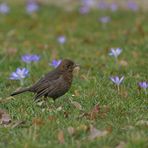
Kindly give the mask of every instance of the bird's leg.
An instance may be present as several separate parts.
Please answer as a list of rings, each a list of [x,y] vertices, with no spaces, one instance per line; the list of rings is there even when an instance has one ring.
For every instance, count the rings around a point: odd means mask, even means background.
[[[50,108],[47,98],[47,96],[44,96],[43,99],[45,103],[46,108],[49,109]]]

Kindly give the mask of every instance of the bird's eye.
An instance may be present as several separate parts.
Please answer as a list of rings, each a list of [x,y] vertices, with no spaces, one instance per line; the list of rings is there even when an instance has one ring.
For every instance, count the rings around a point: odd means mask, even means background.
[[[70,65],[67,65],[67,68],[70,68]]]

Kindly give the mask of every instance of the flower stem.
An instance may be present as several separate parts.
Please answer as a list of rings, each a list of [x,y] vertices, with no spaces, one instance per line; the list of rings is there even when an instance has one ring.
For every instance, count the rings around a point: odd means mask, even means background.
[[[147,91],[148,90],[144,89],[145,94],[147,95]]]
[[[119,68],[119,64],[118,59],[119,58],[115,57],[115,63],[118,70]]]
[[[31,63],[27,63],[27,68],[30,72],[31,67]]]
[[[118,66],[118,59],[119,58],[115,57],[115,62]]]
[[[120,88],[118,84],[117,86],[117,88],[118,94],[120,92]]]
[[[24,84],[24,83],[23,79],[20,79],[20,85],[23,86]]]

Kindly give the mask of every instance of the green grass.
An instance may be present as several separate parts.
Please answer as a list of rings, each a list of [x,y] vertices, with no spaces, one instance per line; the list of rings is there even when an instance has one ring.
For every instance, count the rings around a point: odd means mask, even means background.
[[[53,69],[48,64],[54,58],[60,59],[69,58],[80,64],[81,68],[78,76],[75,76],[71,89],[67,94],[63,96],[54,103],[49,99],[48,103],[49,109],[46,107],[44,111],[33,100],[34,95],[30,93],[26,93],[15,97],[15,99],[0,105],[0,109],[6,109],[11,116],[13,121],[22,120],[27,121],[24,127],[17,127],[13,129],[10,127],[5,128],[0,124],[0,147],[23,147],[27,148],[36,147],[93,147],[115,147],[123,141],[126,148],[144,148],[148,147],[148,125],[136,125],[139,120],[148,121],[148,97],[143,90],[138,90],[137,82],[148,80],[148,21],[146,21],[148,17],[148,13],[140,12],[135,13],[128,11],[119,11],[115,13],[93,11],[87,15],[80,15],[77,11],[67,12],[53,6],[47,6],[41,9],[38,14],[31,16],[26,15],[24,10],[20,7],[13,5],[10,15],[5,16],[0,15],[0,98],[4,99],[8,97],[10,93],[17,89],[20,86],[18,81],[13,81],[8,79],[10,73],[18,67],[22,67],[26,66],[21,60],[21,55],[27,53],[40,54],[41,58],[40,62],[36,64],[32,64],[31,68],[30,77],[26,79],[25,86],[30,85],[36,81],[45,73]],[[109,49],[113,47],[121,47],[123,51],[118,60],[127,62],[126,66],[122,65],[118,68],[114,63],[114,59],[108,56]],[[89,135],[89,126],[92,125],[100,130],[108,130],[109,134],[101,138],[90,140],[86,139]],[[118,94],[116,88],[108,78],[113,75],[126,76],[121,86],[121,92]],[[90,119],[85,116],[80,118],[83,112],[87,113],[98,103],[101,109],[95,119]],[[103,29],[102,25],[98,22],[98,18],[103,15],[107,15],[111,16],[112,21],[106,25],[106,29]],[[59,45],[55,39],[60,35],[65,35],[68,41],[63,45]],[[64,133],[65,143],[60,145],[57,136],[61,129]],[[71,104],[70,99],[79,102],[83,108],[82,112]],[[71,136],[66,130],[71,126],[76,130],[75,134]],[[101,113],[105,105],[109,110]],[[58,107],[63,107],[59,112]],[[78,93],[74,94],[76,90]],[[17,49],[16,53],[14,49]],[[53,119],[48,118],[53,117]]]

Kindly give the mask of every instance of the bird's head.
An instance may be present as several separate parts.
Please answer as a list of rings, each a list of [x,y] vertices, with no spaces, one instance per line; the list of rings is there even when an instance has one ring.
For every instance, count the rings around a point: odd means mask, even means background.
[[[73,62],[74,61],[67,59],[66,59],[62,60],[62,61],[58,67],[56,67],[62,71],[70,72],[74,72],[72,71],[77,67],[79,66]]]

